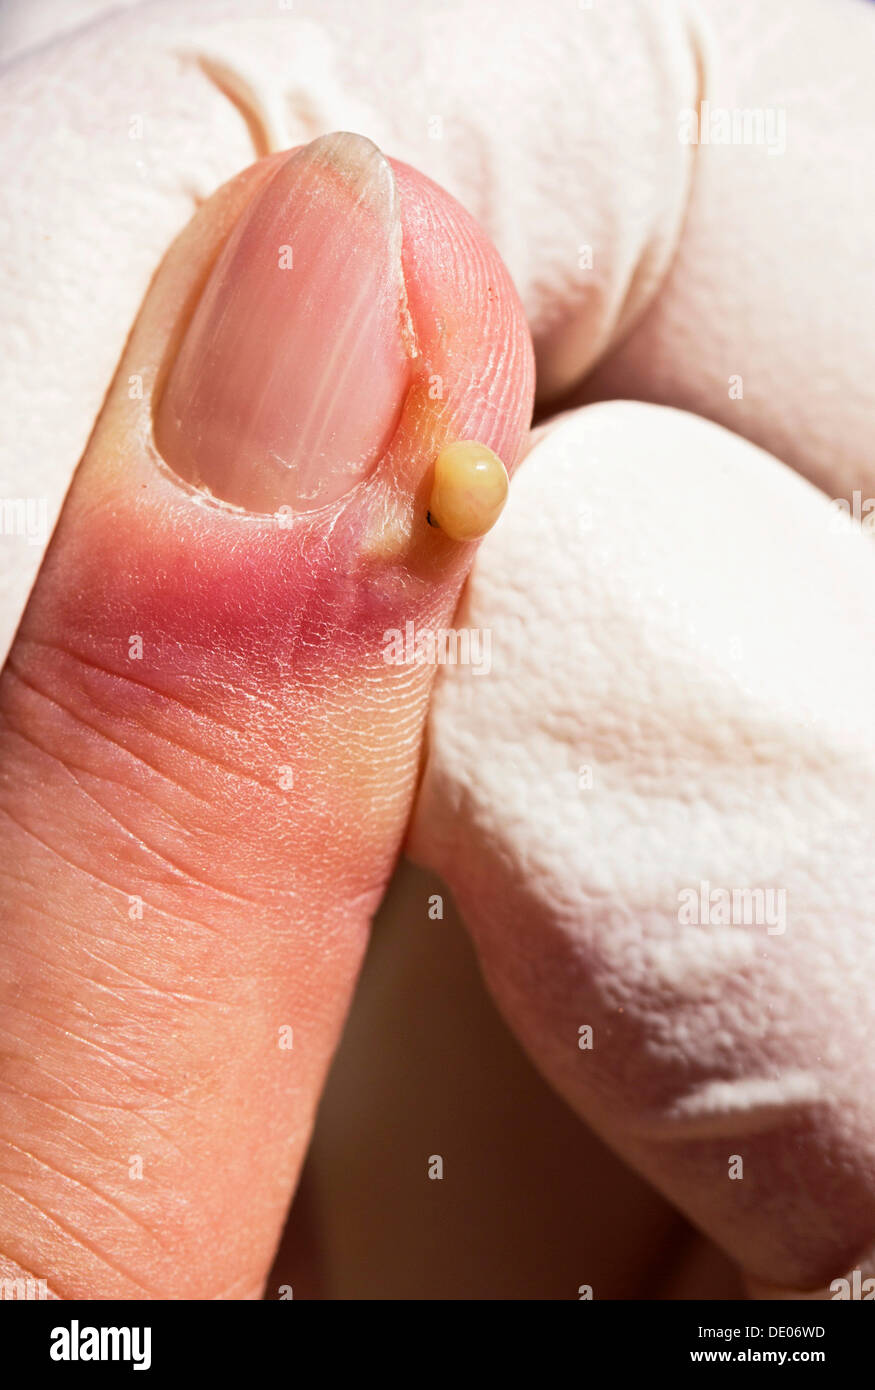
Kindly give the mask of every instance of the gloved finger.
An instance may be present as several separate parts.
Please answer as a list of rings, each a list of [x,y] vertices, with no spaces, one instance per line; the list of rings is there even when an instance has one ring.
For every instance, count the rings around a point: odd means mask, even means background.
[[[794,467],[871,526],[875,502],[875,473],[870,445],[875,359],[875,267],[871,256],[872,182],[866,173],[875,162],[875,6],[855,0],[773,0],[766,8],[755,0],[727,6],[720,0],[698,0],[696,8],[702,76],[700,102],[677,112],[677,137],[694,151],[695,165],[683,231],[669,276],[638,324],[579,389],[571,393],[568,404],[616,398],[650,401],[683,408],[725,425]]]
[[[504,1015],[547,1078],[604,1137],[758,1280],[785,1288],[814,1288],[846,1275],[875,1243],[875,1091],[871,1048],[873,936],[868,885],[875,839],[875,754],[870,710],[875,677],[875,554],[860,530],[844,527],[824,497],[785,466],[713,425],[677,412],[619,402],[580,410],[541,431],[514,484],[509,508],[478,557],[456,625],[491,634],[489,663],[444,666],[432,703],[427,766],[410,841],[415,856],[446,878],[474,938],[487,983]]]

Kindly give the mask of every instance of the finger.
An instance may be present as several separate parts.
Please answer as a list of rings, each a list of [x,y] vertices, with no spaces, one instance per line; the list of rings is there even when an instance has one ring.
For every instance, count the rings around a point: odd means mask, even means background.
[[[823,496],[773,459],[695,417],[628,403],[581,410],[542,433],[515,482],[508,511],[480,554],[457,623],[493,632],[490,672],[459,667],[443,670],[431,709],[429,757],[412,836],[413,853],[445,877],[472,932],[493,997],[539,1067],[581,1115],[757,1279],[785,1288],[812,1288],[844,1275],[875,1242],[875,1114],[871,1047],[873,941],[868,886],[875,820],[871,707],[875,622],[872,550],[858,529],[841,528]]]
[[[351,20],[348,5],[311,0],[259,9],[233,0],[218,13],[191,1],[151,2],[109,16],[16,61],[3,75],[0,110],[6,136],[0,158],[9,242],[1,259],[0,388],[17,406],[8,459],[0,458],[0,496],[19,497],[24,473],[31,498],[46,500],[42,533],[12,537],[0,646],[11,637],[52,525],[155,267],[198,203],[253,159],[339,127],[363,131],[449,188],[500,242],[538,338],[545,385],[572,381],[651,298],[671,263],[687,197],[692,152],[676,141],[676,110],[695,99],[696,56],[675,7],[633,3],[584,11],[557,0],[534,16],[528,0],[513,0],[497,26],[489,9],[470,0],[447,11],[364,0]],[[599,280],[580,266],[582,243],[592,245]],[[564,94],[544,112],[546,92]]]
[[[445,439],[478,438],[512,462],[530,413],[533,363],[520,308],[501,263],[466,214],[438,188],[357,136],[339,136],[256,166],[213,198],[174,248],[150,290],[0,683],[4,924],[0,957],[0,1252],[65,1297],[206,1297],[256,1294],[269,1264],[376,903],[395,859],[417,772],[421,728],[433,666],[387,663],[385,630],[447,623],[474,550],[427,525],[428,474]]]

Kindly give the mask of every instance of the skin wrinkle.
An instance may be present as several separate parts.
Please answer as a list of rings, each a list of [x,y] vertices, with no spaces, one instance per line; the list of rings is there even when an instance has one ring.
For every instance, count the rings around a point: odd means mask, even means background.
[[[69,1134],[69,1125],[80,1126],[102,1140],[105,1140],[105,1130],[90,1122],[74,1108],[67,1109],[37,1093],[31,1088],[26,1089],[17,1087],[7,1080],[0,1080],[0,1095],[10,1095],[59,1115],[71,1142],[94,1160],[101,1156],[99,1149],[91,1149],[79,1138]]]
[[[64,1117],[64,1143],[70,1139],[69,1120],[106,1140],[107,1132],[105,1118],[103,1128],[99,1129],[89,1121],[84,1112],[98,1111],[120,1116],[135,1113],[161,1142],[169,1143],[175,1152],[181,1153],[179,1146],[172,1138],[170,1127],[162,1129],[158,1122],[159,1112],[154,1109],[156,1099],[163,1107],[170,1103],[180,1108],[194,1088],[187,1086],[168,1096],[154,1091],[122,1102],[118,1097],[113,1085],[104,1098],[98,1099],[96,1095],[86,1097],[66,1086],[62,1079],[46,1069],[42,1063],[39,1073],[39,1080],[54,1082],[59,1092],[64,1092],[72,1103],[69,1109],[60,1104],[62,1096],[58,1094],[57,1103],[29,1087],[27,1089],[4,1083],[1,1090],[8,1095],[17,1096],[39,1107],[57,1112]],[[105,1156],[76,1140],[71,1140],[94,1158]],[[196,1107],[192,1106],[187,1113],[196,1116]]]
[[[154,685],[130,672],[121,673],[87,658],[84,654],[28,635],[23,646],[34,646],[70,659],[74,666],[86,671],[91,670],[103,676],[116,677],[122,681],[131,683],[160,698],[166,698],[166,693],[158,685]],[[246,733],[246,723],[231,724],[220,719],[214,709],[204,710],[174,694],[173,701],[180,709],[186,710],[198,719],[234,734]],[[254,700],[260,698],[256,693],[241,687],[230,687],[229,694]],[[274,713],[279,714],[279,705],[273,704]],[[10,669],[15,669],[11,663],[7,663]]]
[[[6,816],[16,829],[34,841],[39,848],[58,858],[67,868],[100,887],[104,887],[128,899],[130,895],[123,889],[94,875],[83,866],[68,858],[35,832],[14,818],[5,807],[0,807],[0,817]],[[162,908],[150,900],[149,908],[160,916],[169,917],[176,925],[192,927],[199,933],[210,932],[209,925],[201,921],[184,917],[177,912]],[[36,920],[46,919],[66,928],[69,924],[69,919],[53,912],[40,902],[39,906],[22,904],[22,912],[30,911]],[[0,869],[0,875],[4,875],[18,889],[30,889],[34,885],[22,878],[17,878],[8,871]],[[92,934],[95,940],[101,941],[106,938],[97,928]],[[87,926],[80,926],[80,935],[87,935]],[[21,902],[20,891],[17,898]]]
[[[35,694],[53,704],[74,721],[79,723],[92,732],[108,737],[98,726],[87,721],[78,710],[74,710],[41,688],[32,678],[25,676],[17,661],[9,658],[3,671],[10,673]],[[225,763],[178,742],[177,737],[172,741],[155,727],[147,730],[152,739],[163,741],[193,756],[208,759],[218,771],[229,773],[241,781],[247,780],[264,790],[274,791],[274,786],[248,773],[239,765]],[[175,696],[169,696],[143,682],[134,682],[155,695],[163,701],[195,715],[198,722],[206,720],[219,724],[208,710],[205,714],[197,711],[193,707],[183,704]],[[152,772],[171,781],[159,769],[134,753],[127,745],[117,742],[119,750],[141,762]],[[107,675],[123,683],[129,678],[107,670]],[[198,797],[205,806],[211,804],[207,798]],[[84,664],[95,669],[92,662]],[[179,788],[191,794],[187,789]],[[121,700],[120,707],[124,707]]]
[[[205,886],[229,900],[257,907],[265,906],[262,898],[251,898],[210,881],[199,878],[192,867],[182,865],[157,846],[148,843],[141,837],[136,835],[120,816],[111,811],[80,785],[82,794],[92,800],[138,849],[144,851],[151,862],[161,863],[171,871],[171,886]],[[296,901],[296,889],[274,887],[266,890],[271,895],[291,904]],[[33,737],[31,731],[15,730],[18,735],[26,739],[47,756],[51,756]],[[80,716],[68,710],[55,699],[36,688],[36,693],[55,704],[78,721]],[[249,780],[274,794],[277,789],[243,774],[244,780]],[[69,759],[64,764],[64,772],[76,781]],[[106,736],[106,732],[82,720],[87,728]],[[124,744],[117,744],[119,751],[128,756],[130,751]],[[15,670],[14,675],[24,684],[28,682]],[[93,773],[99,784],[103,779],[100,773]],[[5,813],[15,819],[7,807],[1,807]],[[168,814],[166,808],[158,807],[164,816]],[[168,736],[157,736],[169,740]]]
[[[125,977],[134,983],[126,995],[119,992],[116,996],[120,1002],[125,1002],[131,993],[155,997],[157,1001],[172,999],[180,1003],[211,1006],[223,1002],[209,997],[172,989],[136,975],[120,966],[116,963],[87,950],[82,942],[77,942],[78,950],[96,964]],[[104,981],[96,980],[89,971],[89,979],[93,987],[105,992],[111,996],[117,993]]]
[[[185,887],[187,893],[192,887],[206,889],[234,903],[252,907],[265,908],[265,903],[258,899],[251,899],[196,877],[193,872],[180,866],[162,851],[140,839],[118,818],[106,811],[107,818],[128,838],[134,841],[139,849],[145,851],[150,866],[154,864],[171,873],[170,881],[160,886],[171,888]],[[0,815],[4,815],[20,829],[31,835],[37,843],[54,854],[63,862],[80,872],[87,872],[65,858],[62,852],[14,817],[7,807],[0,807]],[[287,890],[288,902],[294,902],[294,895],[292,890]],[[158,884],[153,878],[148,880],[157,888]]]
[[[40,1224],[46,1224],[72,1239],[74,1245],[94,1256],[110,1270],[122,1276],[130,1286],[148,1297],[154,1297],[146,1285],[141,1283],[125,1268],[111,1259],[97,1242],[89,1241],[82,1232],[68,1226],[60,1220],[56,1214],[50,1214],[38,1207],[4,1180],[0,1178],[0,1189],[19,1201],[26,1207],[32,1222],[36,1217]],[[4,1246],[0,1242],[0,1251]]]
[[[89,1111],[105,1111],[110,1118],[136,1115],[139,1122],[145,1124],[161,1142],[169,1143],[174,1151],[181,1155],[183,1150],[172,1138],[169,1118],[167,1128],[162,1128],[159,1122],[161,1114],[169,1107],[173,1108],[173,1123],[178,1124],[180,1114],[194,1120],[199,1119],[199,1101],[187,1102],[206,1087],[206,1080],[200,1087],[186,1081],[173,1091],[151,1089],[145,1079],[133,1077],[129,1067],[125,1076],[130,1086],[141,1085],[142,1093],[135,1096],[130,1092],[122,1101],[117,1094],[118,1079],[113,1071],[105,1080],[94,1075],[104,1096],[99,1099],[97,1094],[86,1097],[70,1089],[70,1098]],[[41,1063],[40,1076],[63,1087],[62,1079],[50,1072]],[[31,1091],[21,1091],[22,1097],[43,1105],[43,1099]],[[126,1058],[118,1070],[124,1073],[126,1064]],[[105,1140],[107,1133],[106,1125],[102,1132]],[[161,1075],[156,1072],[155,1079],[161,1080]]]
[[[91,1094],[86,1100],[71,1087],[67,1087],[69,1094],[90,1111],[105,1111],[110,1118],[120,1118],[135,1114],[138,1121],[163,1142],[169,1145],[174,1153],[183,1157],[184,1149],[174,1141],[170,1127],[163,1129],[158,1122],[160,1111],[153,1113],[156,1098],[163,1105],[171,1104],[191,1119],[199,1118],[199,1109],[197,1105],[186,1106],[182,1104],[195,1090],[195,1086],[186,1084],[179,1092],[167,1097],[157,1093],[119,1100],[114,1089],[107,1091],[104,1099]],[[41,1062],[40,1077],[53,1082],[60,1088],[66,1086],[63,1078],[50,1071]],[[28,1091],[22,1093],[28,1099],[40,1104],[40,1098]],[[178,1117],[174,1115],[174,1123],[178,1123]],[[107,1131],[104,1126],[103,1134],[105,1139]]]
[[[65,769],[76,787],[87,800],[109,815],[109,810],[94,793],[88,791],[84,783],[84,778],[89,777],[111,787],[122,789],[133,799],[142,794],[137,790],[132,791],[124,787],[123,781],[119,778],[114,778],[96,774],[90,769],[68,758],[65,761]],[[11,731],[37,751],[49,758],[53,755],[30,734],[21,734],[16,730]],[[174,824],[181,836],[186,836],[189,832],[187,827],[165,807],[161,807],[162,814]],[[209,805],[205,798],[199,798],[203,804]]]
[[[89,1111],[105,1111],[111,1116],[123,1117],[135,1113],[139,1122],[164,1143],[169,1145],[177,1155],[182,1156],[184,1149],[172,1139],[170,1129],[162,1129],[147,1107],[147,1100],[136,1099],[121,1103],[113,1094],[102,1101],[91,1097],[84,1101],[78,1096],[74,1097]],[[40,1106],[45,1102],[28,1090],[18,1091],[12,1086],[8,1094],[20,1094],[23,1098]],[[46,1070],[44,1064],[41,1069],[41,1076],[63,1088],[63,1079]],[[184,1091],[172,1098],[174,1106],[184,1109],[180,1104],[190,1092]],[[196,1118],[198,1113],[196,1107],[189,1107],[189,1115]],[[107,1132],[105,1124],[101,1132],[105,1141]],[[80,1116],[75,1117],[81,1123],[89,1123]]]
[[[42,1169],[61,1179],[64,1186],[72,1190],[81,1189],[98,1198],[98,1204],[108,1207],[136,1227],[144,1231],[153,1240],[159,1240],[162,1233],[151,1228],[144,1222],[136,1217],[127,1209],[108,1198],[105,1191],[101,1191],[59,1168],[49,1164],[34,1154],[14,1144],[8,1138],[1,1141],[7,1150],[20,1154]]]
[[[112,1050],[91,1038],[87,1038],[68,1027],[63,1026],[31,1007],[16,1009],[15,1001],[6,1001],[4,1008],[14,1015],[17,1011],[29,1021],[42,1025],[38,1031],[42,1037],[47,1033],[55,1033],[65,1040],[71,1040],[80,1045],[83,1052],[94,1052],[99,1060],[107,1062],[113,1067],[117,1066],[127,1081],[131,1080],[130,1069],[135,1066],[151,1077],[159,1077],[161,1073],[138,1059]]]
[[[202,1007],[204,1013],[218,1012],[221,1016],[240,1004],[239,996],[195,997],[184,995],[157,982],[148,986],[139,985],[125,993],[117,993],[85,971],[62,965],[53,965],[52,973],[67,974],[76,984],[77,1016],[85,1015],[94,1024],[100,1016],[87,1006],[88,994],[95,994],[115,1000],[121,1012],[116,1016],[124,1019],[133,999],[142,1011],[142,1022],[147,1026],[167,1012],[167,1004],[183,1005],[196,1004]],[[98,1051],[106,1051],[95,1042],[78,1034],[71,1028],[62,1026],[39,1012],[33,1005],[17,1006],[13,1000],[7,1005],[13,1013],[20,1012],[26,1020],[41,1020],[47,1027],[55,1028],[65,1037],[74,1038],[85,1047],[93,1047]],[[112,1060],[117,1060],[129,1065],[139,1065],[148,1075],[159,1076],[159,1072],[137,1057],[107,1051],[106,1055]],[[37,962],[40,956],[27,951],[18,941],[14,948],[17,956],[27,955]],[[76,941],[76,953],[94,958]]]

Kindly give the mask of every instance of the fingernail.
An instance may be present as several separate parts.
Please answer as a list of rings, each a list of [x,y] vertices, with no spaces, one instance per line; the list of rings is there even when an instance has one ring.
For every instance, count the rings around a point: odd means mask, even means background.
[[[396,428],[410,374],[410,347],[401,259],[401,229],[397,190],[390,164],[372,142],[358,135],[343,133],[321,137],[289,157],[253,200],[225,245],[192,318],[162,394],[155,419],[156,443],[166,462],[184,479],[215,497],[255,512],[272,513],[282,506],[303,513],[337,501],[372,471]]]

